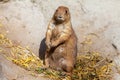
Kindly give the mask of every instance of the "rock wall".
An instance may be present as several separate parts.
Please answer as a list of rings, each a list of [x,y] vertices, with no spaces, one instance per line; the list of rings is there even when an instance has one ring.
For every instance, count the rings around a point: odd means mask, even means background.
[[[82,42],[85,40],[85,36],[92,35],[94,35],[91,40],[93,41],[92,45],[90,45],[90,50],[101,52],[101,55],[108,57],[114,61],[118,67],[120,66],[119,62],[120,58],[118,57],[120,57],[119,52],[120,54],[120,21],[119,23],[120,19],[120,0],[59,0],[61,1],[53,0],[55,1],[47,0],[11,0],[5,3],[1,2],[0,3],[0,21],[3,25],[4,27],[2,32],[7,33],[7,36],[11,39],[15,41],[15,42],[24,46],[30,46],[30,47],[34,52],[37,55],[39,55],[39,49],[41,41],[44,39],[46,30],[48,23],[52,16],[55,10],[58,6],[63,5],[69,7],[71,14],[72,20],[72,24],[75,31],[77,35],[78,39],[78,52],[82,54],[81,50],[83,47],[81,43]],[[114,80],[119,80],[120,78],[117,79],[115,76],[116,79]],[[44,46],[40,47],[44,49]]]
[[[36,54],[37,52],[38,54],[38,50],[40,42],[44,36],[45,32],[45,30],[46,30],[44,26],[45,26],[44,23],[44,17],[39,8],[33,5],[34,4],[29,1],[25,0],[21,1],[12,1],[2,4],[0,4],[0,13],[1,17],[0,15],[1,22],[5,25],[3,25],[5,28],[7,32],[9,38],[10,38],[16,42],[22,44],[24,46],[30,46]]]

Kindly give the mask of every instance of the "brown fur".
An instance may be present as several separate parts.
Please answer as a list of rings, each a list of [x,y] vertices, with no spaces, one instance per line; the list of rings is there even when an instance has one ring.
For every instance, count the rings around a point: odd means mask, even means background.
[[[70,15],[69,9],[67,7],[61,6],[59,7],[58,7],[53,16],[53,17],[48,26],[46,34],[46,43],[47,47],[45,55],[45,65],[46,67],[50,67],[58,70],[63,70],[69,74],[71,74],[74,67],[76,61],[77,51],[77,38],[71,24]]]

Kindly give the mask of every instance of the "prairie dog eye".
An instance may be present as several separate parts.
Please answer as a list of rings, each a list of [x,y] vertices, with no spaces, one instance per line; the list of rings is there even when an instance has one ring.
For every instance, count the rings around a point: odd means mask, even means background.
[[[58,10],[55,11],[58,12]]]
[[[65,11],[66,15],[68,12],[66,9]]]

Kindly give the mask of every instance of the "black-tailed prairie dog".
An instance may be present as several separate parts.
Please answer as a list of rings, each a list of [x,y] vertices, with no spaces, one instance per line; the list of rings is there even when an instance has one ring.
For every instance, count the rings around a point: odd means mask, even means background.
[[[56,10],[47,28],[46,35],[46,39],[45,44],[46,42],[47,47],[45,55],[45,65],[46,67],[50,67],[57,70],[62,70],[66,72],[67,74],[71,74],[73,69],[76,62],[77,50],[77,38],[75,33],[72,27],[70,13],[68,8],[64,6],[59,6]]]

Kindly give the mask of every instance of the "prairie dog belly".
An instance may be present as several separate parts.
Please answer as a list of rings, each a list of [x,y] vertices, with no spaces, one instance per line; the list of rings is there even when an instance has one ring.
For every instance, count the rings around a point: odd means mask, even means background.
[[[50,65],[51,63],[50,67],[55,69],[58,70],[62,70],[62,66],[61,63],[65,58],[66,51],[64,50],[66,49],[65,46],[66,45],[61,45],[55,49],[54,54],[53,53],[51,57],[50,60],[51,58]]]

